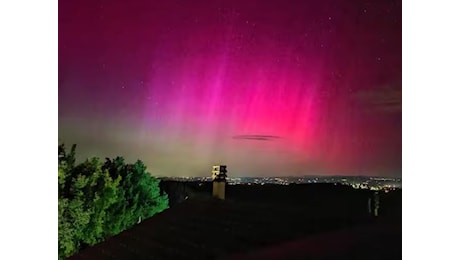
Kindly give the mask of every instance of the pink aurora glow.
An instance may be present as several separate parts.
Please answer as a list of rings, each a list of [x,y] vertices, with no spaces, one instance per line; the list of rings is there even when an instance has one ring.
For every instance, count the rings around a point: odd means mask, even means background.
[[[329,174],[399,175],[401,168],[401,28],[400,1],[380,0],[370,4],[366,1],[294,1],[289,6],[283,1],[157,1],[140,0],[135,3],[114,0],[110,1],[66,1],[59,5],[59,138],[66,143],[77,143],[82,157],[123,155],[129,160],[142,159],[153,174],[171,176],[208,176],[211,164],[226,163],[232,176],[247,176]]]

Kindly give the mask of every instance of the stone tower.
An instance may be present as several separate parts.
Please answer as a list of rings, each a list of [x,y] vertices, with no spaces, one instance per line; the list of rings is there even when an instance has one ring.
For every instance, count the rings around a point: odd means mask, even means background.
[[[214,165],[212,169],[213,192],[213,197],[223,200],[225,199],[225,188],[226,184],[227,170],[225,165]]]

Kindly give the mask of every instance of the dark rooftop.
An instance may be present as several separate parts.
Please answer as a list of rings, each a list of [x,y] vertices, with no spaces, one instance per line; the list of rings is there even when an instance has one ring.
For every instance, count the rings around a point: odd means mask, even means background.
[[[302,206],[276,201],[272,203],[256,203],[252,201],[223,201],[207,199],[189,199],[113,237],[102,243],[86,249],[70,259],[217,259],[221,258],[236,259],[317,259],[338,259],[334,257],[350,259],[392,259],[401,257],[401,219],[386,217],[373,218],[362,214],[353,214],[349,211],[332,211],[328,209],[344,204],[341,200],[335,205],[317,203],[310,208],[307,204]]]

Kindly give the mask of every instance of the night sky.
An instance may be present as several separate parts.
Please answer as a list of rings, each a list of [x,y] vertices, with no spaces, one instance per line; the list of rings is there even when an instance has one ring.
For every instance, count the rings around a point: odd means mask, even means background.
[[[153,175],[166,176],[209,176],[213,164],[228,164],[229,176],[369,175],[401,176],[401,40],[401,1],[387,0],[368,1],[292,0],[219,0],[155,0],[120,1],[116,0],[61,0],[59,4],[59,141],[69,145],[76,142],[78,158],[124,156],[128,161],[143,160]]]

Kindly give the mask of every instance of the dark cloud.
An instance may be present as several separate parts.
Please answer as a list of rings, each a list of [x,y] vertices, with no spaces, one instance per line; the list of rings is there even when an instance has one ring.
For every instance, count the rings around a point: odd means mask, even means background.
[[[233,139],[246,140],[250,140],[267,141],[273,141],[277,139],[278,139],[282,138],[278,136],[266,135],[236,135],[238,136],[233,136]]]
[[[392,113],[400,113],[402,109],[402,97],[401,90],[397,89],[383,89],[379,90],[368,91],[362,91],[355,93],[354,98],[359,102],[367,106],[367,107],[375,109],[381,111]]]

